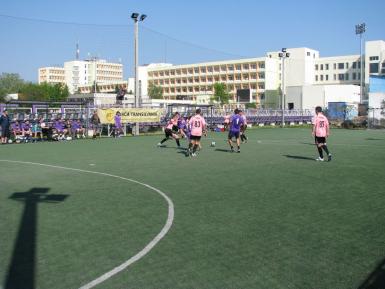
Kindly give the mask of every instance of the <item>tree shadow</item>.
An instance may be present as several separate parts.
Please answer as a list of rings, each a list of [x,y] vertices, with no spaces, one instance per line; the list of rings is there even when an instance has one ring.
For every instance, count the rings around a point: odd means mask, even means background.
[[[381,141],[385,139],[371,138],[367,138],[364,140],[375,141]]]
[[[385,259],[379,263],[375,269],[366,279],[357,289],[381,289],[385,288]]]
[[[48,195],[49,188],[33,188],[26,192],[17,192],[12,194],[9,198],[16,201],[24,202],[24,208],[20,223],[17,237],[15,243],[10,264],[9,265],[4,288],[7,289],[35,289],[36,246],[37,236],[38,204],[43,202],[50,203],[56,203],[64,201],[69,196],[64,194],[52,195]]]
[[[306,160],[310,160],[314,161],[314,158],[306,157],[302,156],[288,155],[282,155],[288,158],[297,159]]]

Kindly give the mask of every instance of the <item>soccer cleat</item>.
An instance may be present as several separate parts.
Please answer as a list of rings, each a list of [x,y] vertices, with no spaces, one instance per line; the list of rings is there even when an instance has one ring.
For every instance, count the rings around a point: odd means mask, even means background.
[[[159,147],[163,145],[159,142],[157,145]]]
[[[196,153],[192,153],[191,155],[192,157],[196,157],[198,155]]]
[[[191,156],[191,150],[189,147],[186,152],[186,157],[187,157]]]
[[[332,155],[330,153],[328,156],[328,161],[330,162],[332,159]]]
[[[234,151],[234,148],[232,146],[231,148],[231,153],[235,152]]]
[[[323,162],[325,160],[323,158],[319,157],[314,160],[319,161]]]
[[[240,149],[239,150],[238,148],[237,153],[240,153]]]

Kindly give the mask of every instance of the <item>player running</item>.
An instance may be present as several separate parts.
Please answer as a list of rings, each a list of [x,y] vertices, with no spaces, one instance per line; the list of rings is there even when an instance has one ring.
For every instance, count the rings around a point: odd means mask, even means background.
[[[158,144],[159,147],[163,145],[163,143],[170,139],[170,137],[174,139],[175,139],[176,142],[179,149],[180,147],[179,136],[172,130],[178,127],[177,125],[178,123],[179,114],[177,111],[173,116],[168,122],[165,128],[165,138],[160,142]]]
[[[316,114],[313,120],[313,125],[312,134],[315,138],[315,143],[317,147],[319,153],[319,157],[315,160],[318,161],[324,161],[322,148],[325,151],[328,156],[328,161],[331,161],[332,157],[332,156],[329,152],[328,147],[327,149],[326,139],[329,135],[329,124],[328,120],[324,114],[322,113],[322,109],[319,105],[315,109]]]
[[[244,123],[244,121],[240,114],[240,110],[236,109],[235,108],[233,116],[231,116],[229,125],[228,142],[230,146],[231,150],[231,152],[234,152],[233,142],[232,140],[233,136],[236,140],[237,146],[237,153],[240,153],[240,133],[241,127]]]
[[[246,135],[245,136],[245,132],[247,128],[247,121],[246,116],[243,111],[240,111],[240,115],[242,118],[244,123],[241,126],[240,132],[240,136],[242,143],[246,143],[248,139]]]
[[[199,146],[200,148],[200,142],[202,135],[205,131],[206,127],[206,122],[204,118],[201,114],[201,109],[198,108],[195,115],[191,117],[188,123],[189,123],[189,127],[191,131],[189,147],[188,148],[186,156],[196,156],[196,152],[198,148]]]

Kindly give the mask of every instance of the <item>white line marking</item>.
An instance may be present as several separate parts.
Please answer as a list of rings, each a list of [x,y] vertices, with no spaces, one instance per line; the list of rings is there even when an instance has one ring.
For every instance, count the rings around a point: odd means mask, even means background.
[[[166,200],[168,204],[168,215],[166,223],[160,232],[156,235],[154,239],[149,243],[140,251],[129,259],[123,263],[90,282],[80,287],[79,289],[87,289],[92,288],[97,285],[103,282],[122,271],[135,262],[142,258],[167,234],[171,227],[173,222],[174,216],[174,205],[171,199],[164,193],[158,189],[147,184],[131,179],[119,176],[106,173],[85,170],[52,165],[39,163],[20,161],[4,160],[0,160],[0,162],[4,162],[35,165],[41,166],[61,169],[101,175],[115,178],[124,180],[138,184],[148,188],[156,192],[162,196]]]

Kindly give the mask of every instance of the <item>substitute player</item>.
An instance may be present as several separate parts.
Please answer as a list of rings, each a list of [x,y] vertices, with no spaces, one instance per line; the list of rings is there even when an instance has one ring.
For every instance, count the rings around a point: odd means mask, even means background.
[[[175,133],[173,130],[174,129],[178,130],[178,125],[177,127],[178,122],[179,114],[177,111],[173,116],[168,122],[165,128],[165,137],[159,144],[158,142],[158,146],[162,146],[164,142],[165,142],[171,138],[175,139],[175,140],[179,149],[180,146],[179,137],[177,134],[177,130]]]
[[[325,151],[328,156],[328,161],[331,161],[332,157],[327,147],[326,140],[326,139],[329,135],[329,124],[328,120],[324,114],[322,113],[322,109],[319,105],[315,109],[316,114],[313,120],[313,125],[312,134],[315,138],[315,143],[317,147],[319,153],[319,157],[315,160],[318,161],[324,161],[323,154],[323,150]]]
[[[241,127],[244,123],[243,119],[240,114],[240,111],[236,108],[233,115],[231,116],[229,125],[228,142],[230,146],[231,150],[231,152],[234,152],[233,141],[232,142],[233,136],[236,140],[237,146],[237,153],[240,153],[240,133]]]
[[[200,148],[200,142],[202,135],[205,131],[206,127],[206,122],[204,118],[201,114],[201,109],[198,108],[195,115],[191,117],[188,123],[189,123],[189,127],[191,131],[189,147],[187,151],[187,156],[196,156],[196,152],[198,148],[199,146]]]

